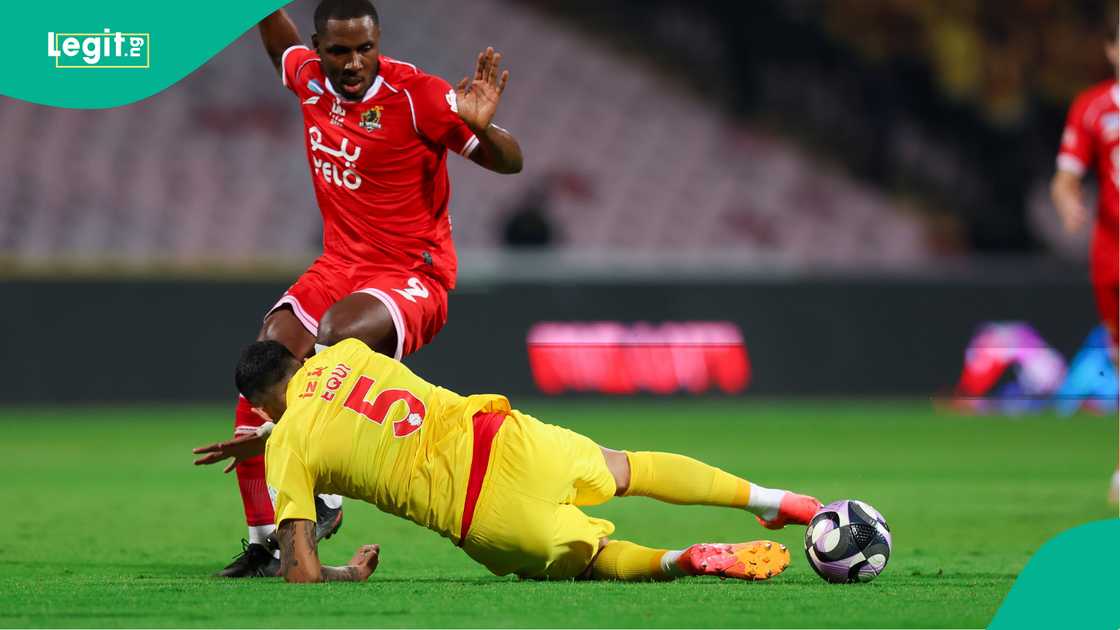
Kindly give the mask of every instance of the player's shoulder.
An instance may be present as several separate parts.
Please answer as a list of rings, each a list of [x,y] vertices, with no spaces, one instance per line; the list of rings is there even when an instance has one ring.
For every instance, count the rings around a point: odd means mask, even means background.
[[[448,85],[446,81],[436,75],[430,74],[412,63],[381,55],[381,73],[384,80],[399,89],[421,90],[425,88],[440,89],[445,90]]]
[[[1104,105],[1114,104],[1114,92],[1118,86],[1117,80],[1105,80],[1091,86],[1081,91],[1078,95],[1073,104],[1073,108],[1083,110]]]
[[[298,90],[305,88],[310,92],[322,94],[323,90],[322,84],[324,75],[321,64],[321,59],[317,52],[301,44],[290,47],[283,54],[281,61],[281,69],[282,77],[285,82],[294,81],[294,85],[288,86]]]

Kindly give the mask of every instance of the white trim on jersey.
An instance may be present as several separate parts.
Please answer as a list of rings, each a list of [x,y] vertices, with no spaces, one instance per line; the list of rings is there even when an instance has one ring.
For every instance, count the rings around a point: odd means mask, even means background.
[[[365,102],[373,98],[377,93],[384,82],[382,77],[379,74],[363,96],[360,102]],[[343,99],[343,102],[353,102],[336,91],[330,81],[330,79],[324,76],[326,86],[329,92],[340,99]]]
[[[398,306],[390,295],[376,288],[368,288],[359,290],[354,293],[363,293],[371,296],[377,299],[385,305],[394,323],[397,335],[397,341],[394,359],[400,361],[403,357],[403,352],[405,337],[404,317]]]
[[[413,126],[414,130],[417,135],[422,137],[418,129],[416,117],[414,104],[410,93],[407,89],[403,89],[404,93],[409,103]]]
[[[472,135],[465,145],[460,153],[463,157],[469,158],[477,148],[480,142],[476,135]]]
[[[295,49],[311,50],[307,46],[300,44],[289,46],[282,54],[280,66],[280,72],[282,84],[286,87],[288,86],[286,79],[286,59],[289,53]],[[293,74],[293,78],[298,74],[298,70]]]
[[[1057,159],[1057,166],[1058,170],[1070,173],[1077,176],[1082,176],[1086,170],[1085,164],[1078,158],[1068,153],[1060,153]]]
[[[317,336],[318,332],[318,321],[310,316],[304,309],[297,299],[292,295],[286,294],[265,314],[265,319],[277,310],[284,305],[289,305],[292,309],[296,317],[305,328],[310,332],[312,336]]]
[[[409,66],[413,71],[419,72],[418,68],[414,64],[404,61],[384,56],[382,56],[382,59],[389,62]]]
[[[378,92],[381,86],[384,82],[383,77],[379,74],[364,97],[363,96],[362,102],[365,102],[373,98]]]

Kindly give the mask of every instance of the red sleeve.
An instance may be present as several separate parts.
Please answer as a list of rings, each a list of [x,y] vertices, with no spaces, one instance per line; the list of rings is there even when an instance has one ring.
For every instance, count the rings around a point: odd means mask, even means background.
[[[318,64],[312,63],[319,59],[316,53],[304,45],[297,45],[289,48],[283,53],[281,64],[281,78],[284,85],[299,96],[303,97],[315,92],[307,86],[307,80],[311,78],[310,73],[318,69]],[[318,93],[322,93],[321,85]]]
[[[1061,145],[1057,159],[1057,169],[1080,175],[1084,174],[1094,158],[1094,138],[1086,117],[1088,105],[1092,100],[1086,95],[1082,95],[1074,102],[1069,111],[1066,124],[1062,136]]]
[[[430,141],[469,158],[478,145],[478,139],[458,115],[455,94],[450,84],[440,78],[429,75],[420,75],[406,90],[414,108],[416,129],[419,134]]]

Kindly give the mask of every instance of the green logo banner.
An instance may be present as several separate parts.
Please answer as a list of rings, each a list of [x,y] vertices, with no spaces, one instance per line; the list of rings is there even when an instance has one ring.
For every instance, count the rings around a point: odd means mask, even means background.
[[[1120,627],[1119,581],[1116,570],[1120,565],[1120,518],[1086,524],[1064,532],[1046,543],[1032,558],[1019,576],[989,627],[996,630],[1030,628],[1067,628],[1115,630]]]
[[[97,3],[86,0],[62,0],[47,7],[33,3],[7,3],[0,11],[8,25],[8,55],[5,72],[0,73],[0,95],[34,103],[69,108],[95,109],[122,106],[147,98],[171,86],[208,61],[267,14],[287,3],[280,0],[240,0],[233,2],[198,0],[188,3],[148,2],[124,0]]]

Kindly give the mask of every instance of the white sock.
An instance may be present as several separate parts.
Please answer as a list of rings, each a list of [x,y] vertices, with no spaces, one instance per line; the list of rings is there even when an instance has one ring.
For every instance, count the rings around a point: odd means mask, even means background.
[[[679,577],[687,575],[680,567],[677,561],[683,553],[683,550],[676,550],[674,551],[668,551],[664,553],[660,560],[660,568],[665,575],[671,577]]]
[[[323,500],[324,504],[331,509],[337,509],[341,507],[343,500],[342,496],[334,494],[319,494],[319,498]]]
[[[777,517],[779,513],[780,505],[782,499],[786,493],[786,490],[776,489],[770,489],[751,483],[749,500],[746,509],[764,520],[771,520]]]
[[[249,542],[263,545],[267,547],[266,539],[275,531],[275,525],[271,524],[255,526],[248,526],[249,538]],[[272,552],[274,557],[279,558],[279,549]]]

